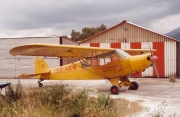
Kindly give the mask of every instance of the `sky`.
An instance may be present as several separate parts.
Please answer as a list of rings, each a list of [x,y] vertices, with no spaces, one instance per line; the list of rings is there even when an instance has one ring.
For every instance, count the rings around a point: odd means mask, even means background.
[[[71,31],[73,30],[81,32],[82,28],[87,27],[98,27],[102,24],[106,25],[107,29],[125,20],[145,28],[149,29],[158,33],[163,34],[167,33],[179,27],[180,27],[180,11],[179,7],[180,3],[180,0],[0,0],[0,38],[7,38],[28,37],[61,36],[66,35],[70,37]]]

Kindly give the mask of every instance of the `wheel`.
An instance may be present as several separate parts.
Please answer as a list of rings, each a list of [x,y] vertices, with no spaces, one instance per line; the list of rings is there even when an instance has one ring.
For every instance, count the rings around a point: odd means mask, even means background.
[[[133,90],[137,90],[139,86],[137,82],[136,81],[132,81],[131,84],[130,89]]]
[[[43,84],[41,83],[39,83],[39,87],[43,87]]]
[[[115,85],[113,85],[110,89],[111,94],[115,94],[118,95],[120,91],[119,87]]]

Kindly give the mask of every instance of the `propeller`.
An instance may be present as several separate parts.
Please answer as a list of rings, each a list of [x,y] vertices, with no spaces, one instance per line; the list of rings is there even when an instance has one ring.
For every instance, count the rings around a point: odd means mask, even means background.
[[[158,78],[159,78],[158,70],[156,64],[156,62],[154,62],[153,65],[155,71]]]
[[[153,64],[153,67],[158,78],[159,78],[159,75],[158,70],[156,64],[156,60],[157,62],[158,57],[153,55],[151,48],[149,43],[148,42],[149,46],[151,55],[150,60]]]

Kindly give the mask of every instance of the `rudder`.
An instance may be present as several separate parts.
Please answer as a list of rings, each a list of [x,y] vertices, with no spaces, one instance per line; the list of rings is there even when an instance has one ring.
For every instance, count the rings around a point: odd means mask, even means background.
[[[50,69],[48,65],[44,59],[40,59],[36,56],[35,60],[35,64],[34,71],[36,73],[43,73],[51,71],[50,70]]]

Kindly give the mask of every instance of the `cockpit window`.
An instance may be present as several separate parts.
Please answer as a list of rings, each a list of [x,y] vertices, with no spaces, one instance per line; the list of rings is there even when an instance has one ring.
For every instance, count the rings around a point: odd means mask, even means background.
[[[131,55],[120,49],[116,49],[116,51],[121,58],[123,59],[129,56],[131,56]]]

